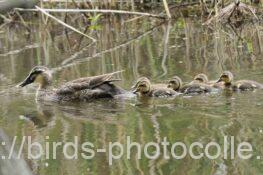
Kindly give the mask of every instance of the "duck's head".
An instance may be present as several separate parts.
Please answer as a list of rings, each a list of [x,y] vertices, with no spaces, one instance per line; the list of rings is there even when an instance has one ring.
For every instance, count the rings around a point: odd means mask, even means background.
[[[172,89],[176,91],[179,90],[182,86],[182,81],[180,77],[176,76],[174,76],[170,81],[169,79],[168,86],[167,87]]]
[[[230,71],[226,71],[222,73],[218,81],[217,82],[217,83],[222,82],[224,82],[226,84],[231,84],[231,83],[233,80],[233,75]]]
[[[137,93],[138,92],[142,94],[146,94],[150,92],[151,90],[151,83],[149,79],[145,77],[140,77],[142,78],[139,78],[134,86],[132,87],[133,93]]]
[[[202,73],[199,74],[194,77],[194,81],[195,81],[199,83],[206,83],[210,80],[208,80],[208,76],[206,74]]]
[[[238,6],[240,5],[240,0],[235,0],[235,5]]]
[[[38,66],[34,67],[26,78],[19,86],[22,87],[26,86],[32,83],[37,83],[39,84],[41,88],[45,88],[47,86],[51,85],[52,80],[52,76],[51,71],[47,68],[43,66]]]

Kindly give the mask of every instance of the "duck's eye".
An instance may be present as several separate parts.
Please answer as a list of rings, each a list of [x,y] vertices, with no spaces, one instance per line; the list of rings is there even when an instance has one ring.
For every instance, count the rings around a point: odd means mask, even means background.
[[[34,74],[30,76],[31,81],[34,81],[36,77],[36,74]]]
[[[144,84],[140,84],[139,87],[146,87],[146,85]]]
[[[196,78],[195,80],[203,82],[203,79],[201,78]]]

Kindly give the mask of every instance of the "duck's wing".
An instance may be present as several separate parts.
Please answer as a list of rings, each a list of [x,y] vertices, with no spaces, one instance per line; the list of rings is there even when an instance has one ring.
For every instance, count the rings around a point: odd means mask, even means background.
[[[114,78],[114,75],[119,73],[123,71],[118,71],[112,73],[95,76],[82,78],[68,82],[56,90],[56,93],[59,94],[70,94],[86,89],[93,89],[98,87],[102,85],[102,84],[109,83],[116,81],[120,81],[122,79],[118,79]]]

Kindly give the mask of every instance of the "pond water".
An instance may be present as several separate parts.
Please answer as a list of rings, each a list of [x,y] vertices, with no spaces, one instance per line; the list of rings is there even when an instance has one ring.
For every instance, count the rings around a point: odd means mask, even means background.
[[[250,24],[234,30],[229,26],[219,26],[208,27],[203,25],[199,18],[192,16],[186,18],[178,17],[175,21],[162,23],[157,19],[150,20],[142,18],[130,20],[128,18],[111,16],[110,18],[103,18],[97,27],[99,30],[87,33],[98,40],[95,44],[90,45],[90,40],[75,33],[64,29],[59,25],[41,18],[34,20],[25,27],[22,23],[1,26],[0,33],[0,115],[1,141],[11,140],[17,135],[16,152],[19,152],[19,143],[23,140],[23,136],[32,136],[32,140],[40,143],[44,146],[46,140],[50,142],[74,142],[74,135],[79,137],[78,143],[92,142],[96,148],[109,148],[109,142],[119,142],[125,145],[127,136],[143,145],[152,141],[160,144],[165,136],[170,143],[183,142],[188,146],[193,142],[198,141],[205,144],[214,141],[223,146],[224,136],[234,136],[236,142],[248,141],[253,147],[253,157],[249,160],[243,160],[237,157],[233,159],[224,160],[222,156],[214,160],[203,158],[199,160],[193,160],[188,155],[182,160],[171,159],[167,160],[162,157],[151,161],[143,155],[141,161],[136,158],[137,154],[133,150],[130,161],[124,156],[118,160],[113,160],[113,164],[109,166],[109,158],[107,153],[97,153],[93,159],[87,160],[80,158],[72,160],[66,160],[62,153],[62,148],[58,148],[57,159],[45,159],[44,155],[38,160],[27,160],[28,149],[23,149],[24,160],[16,162],[19,168],[18,174],[30,174],[29,169],[35,174],[174,174],[263,174],[263,160],[257,160],[258,155],[263,156],[263,91],[236,93],[226,92],[188,97],[177,97],[173,99],[155,99],[141,100],[135,97],[97,100],[91,103],[65,104],[40,103],[35,101],[35,94],[36,86],[31,85],[23,89],[14,88],[16,84],[23,80],[34,65],[45,65],[54,70],[54,85],[60,85],[67,81],[81,77],[97,75],[119,70],[126,70],[118,76],[123,80],[116,84],[128,90],[139,76],[147,76],[155,83],[163,82],[173,76],[178,75],[186,82],[191,81],[194,75],[202,72],[208,74],[210,79],[217,79],[222,71],[229,70],[233,72],[236,79],[252,79],[263,83],[263,26],[259,24]],[[6,160],[1,160],[0,169],[2,173],[10,168],[8,163],[2,164]],[[83,25],[83,21],[71,17],[74,25]],[[6,150],[0,149],[1,156],[7,154]],[[11,167],[16,166],[14,161]]]

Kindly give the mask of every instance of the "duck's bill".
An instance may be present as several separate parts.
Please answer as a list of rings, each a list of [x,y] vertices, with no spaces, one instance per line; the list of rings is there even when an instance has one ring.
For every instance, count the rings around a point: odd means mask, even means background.
[[[30,77],[29,75],[22,83],[18,84],[19,87],[25,87],[27,85],[32,83],[33,82]]]
[[[137,89],[136,89],[131,92],[135,94],[139,91]]]
[[[131,91],[132,93],[136,93],[137,91],[136,84],[131,87]]]
[[[215,82],[218,83],[222,82],[222,79],[219,79]]]
[[[133,86],[131,89],[132,93],[134,93],[134,94],[138,92],[138,88],[137,88]]]

